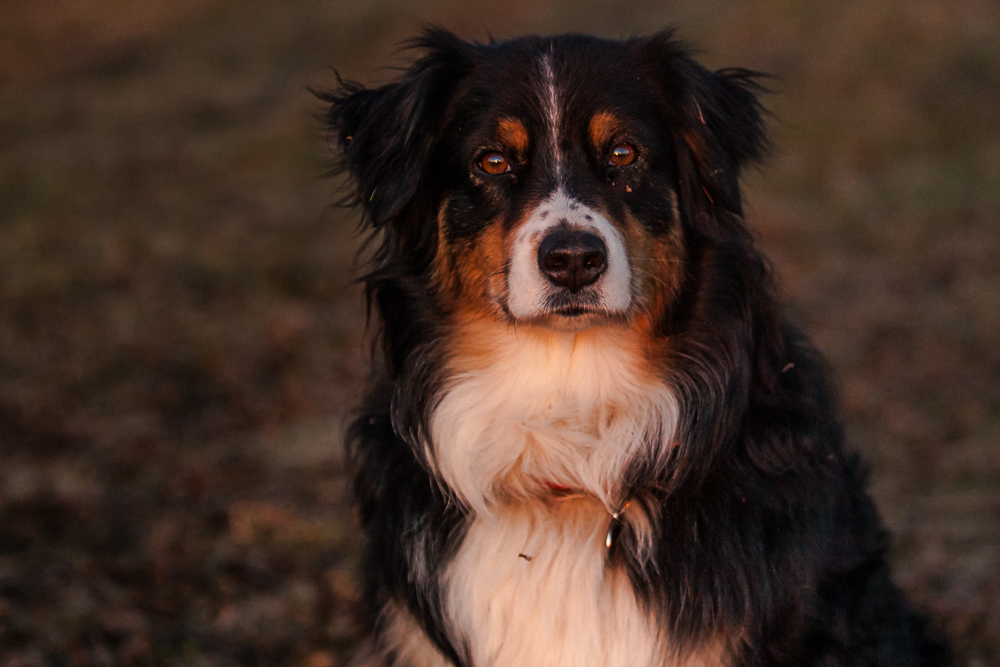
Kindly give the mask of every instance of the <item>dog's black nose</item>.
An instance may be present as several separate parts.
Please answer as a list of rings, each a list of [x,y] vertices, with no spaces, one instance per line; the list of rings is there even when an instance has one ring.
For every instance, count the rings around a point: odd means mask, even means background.
[[[558,229],[548,234],[541,242],[538,252],[538,264],[541,271],[552,284],[575,292],[594,283],[607,268],[607,248],[602,239],[595,234],[583,231],[564,229]]]

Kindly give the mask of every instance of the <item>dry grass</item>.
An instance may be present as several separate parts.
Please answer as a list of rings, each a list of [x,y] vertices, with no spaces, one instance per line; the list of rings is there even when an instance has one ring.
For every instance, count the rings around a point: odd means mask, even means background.
[[[0,665],[205,664],[341,664],[357,632],[351,620],[357,541],[338,460],[340,420],[356,396],[362,375],[362,310],[349,279],[355,241],[351,216],[330,207],[336,185],[320,179],[324,148],[305,86],[330,84],[329,64],[366,81],[385,80],[395,43],[429,20],[471,37],[576,30],[616,36],[645,32],[676,22],[712,65],[740,64],[778,75],[769,103],[779,152],[770,165],[747,178],[751,218],[782,277],[790,305],[837,367],[852,438],[874,465],[874,492],[897,539],[897,578],[956,638],[969,665],[1000,665],[1000,245],[1000,8],[986,0],[793,3],[774,0],[655,3],[638,0],[517,2],[485,7],[459,2],[199,0],[13,0],[0,7],[0,559]]]

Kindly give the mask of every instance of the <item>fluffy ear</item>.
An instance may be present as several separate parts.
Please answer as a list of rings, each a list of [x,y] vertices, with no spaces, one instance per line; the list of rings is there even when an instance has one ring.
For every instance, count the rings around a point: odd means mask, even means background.
[[[338,90],[316,94],[331,106],[323,118],[329,129],[329,136],[340,157],[333,173],[347,172],[355,191],[348,203],[363,205],[371,223],[377,227],[398,216],[414,196],[431,153],[446,104],[455,85],[470,70],[473,47],[446,30],[430,29],[405,46],[425,52],[423,56],[405,71],[398,81],[373,89],[367,89],[357,83],[340,81]]]
[[[763,110],[757,96],[763,90],[758,81],[763,75],[743,69],[724,69],[712,73],[693,60],[683,45],[673,39],[668,30],[640,42],[644,56],[662,85],[664,113],[673,133],[677,151],[682,199],[686,197],[689,206],[716,212],[720,208],[739,217],[742,213],[739,182],[741,168],[764,157],[768,147],[762,115]]]

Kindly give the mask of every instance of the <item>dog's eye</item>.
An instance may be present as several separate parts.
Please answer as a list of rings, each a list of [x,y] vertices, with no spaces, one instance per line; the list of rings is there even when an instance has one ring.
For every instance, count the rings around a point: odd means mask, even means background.
[[[510,166],[506,158],[500,152],[490,152],[483,156],[480,161],[480,167],[487,173],[495,175],[510,171]]]
[[[609,163],[616,166],[623,166],[628,165],[635,161],[636,156],[636,152],[634,147],[628,144],[623,143],[615,146],[612,150],[609,157]]]

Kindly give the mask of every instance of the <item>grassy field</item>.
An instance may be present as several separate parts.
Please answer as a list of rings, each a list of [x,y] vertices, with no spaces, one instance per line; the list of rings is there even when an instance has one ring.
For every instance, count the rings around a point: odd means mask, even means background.
[[[873,465],[873,492],[896,538],[897,580],[952,635],[968,667],[1000,665],[1000,5],[989,0],[694,1],[597,0],[494,3],[315,0],[9,0],[0,5],[0,665],[343,665],[358,632],[352,618],[359,539],[339,462],[341,423],[364,377],[362,306],[350,281],[356,245],[353,214],[332,207],[338,184],[323,179],[325,147],[308,87],[332,84],[332,68],[372,84],[392,77],[396,43],[430,21],[471,38],[569,30],[625,37],[677,24],[710,66],[741,65],[777,75],[767,99],[777,155],[746,180],[750,219],[781,276],[788,304],[836,367],[851,438]]]

